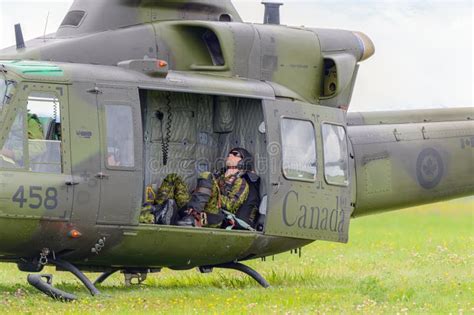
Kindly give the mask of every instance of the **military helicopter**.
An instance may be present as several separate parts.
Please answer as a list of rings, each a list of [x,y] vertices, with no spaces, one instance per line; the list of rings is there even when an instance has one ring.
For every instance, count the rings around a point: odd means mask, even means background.
[[[47,264],[72,273],[95,295],[100,294],[96,286],[116,272],[124,272],[126,283],[143,282],[148,274],[167,268],[182,270],[197,268],[204,273],[220,268],[236,269],[248,274],[264,287],[270,286],[266,279],[242,262],[300,248],[316,240],[346,243],[351,219],[365,215],[470,195],[474,193],[474,128],[472,108],[359,113],[347,113],[360,63],[373,55],[376,49],[368,36],[359,32],[284,26],[279,23],[280,3],[265,2],[264,24],[245,24],[229,0],[109,0],[97,1],[75,0],[56,33],[24,43],[20,25],[15,26],[17,45],[0,51],[0,261],[14,263],[24,272],[39,273]],[[262,202],[254,230],[225,230],[139,223],[139,215],[148,195],[167,174],[178,173],[193,188],[198,172],[217,169],[231,147],[244,147],[255,155]],[[54,299],[73,300],[76,296],[53,287],[52,275],[29,274],[28,282]],[[42,136],[33,138],[30,134],[32,119],[40,123]],[[94,283],[84,275],[83,271],[103,273]]]

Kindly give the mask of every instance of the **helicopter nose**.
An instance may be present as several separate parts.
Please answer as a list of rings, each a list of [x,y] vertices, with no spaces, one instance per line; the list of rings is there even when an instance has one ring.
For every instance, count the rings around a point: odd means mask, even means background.
[[[361,32],[353,31],[355,32],[352,32],[358,39],[361,46],[361,51],[362,49],[361,56],[359,60],[359,61],[363,61],[368,59],[375,54],[375,46],[371,39],[365,34]]]

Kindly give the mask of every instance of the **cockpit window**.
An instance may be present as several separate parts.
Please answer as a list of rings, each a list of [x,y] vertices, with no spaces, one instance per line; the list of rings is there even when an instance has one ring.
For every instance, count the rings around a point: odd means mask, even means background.
[[[23,168],[25,163],[24,156],[24,150],[25,144],[24,135],[25,125],[24,112],[21,110],[19,110],[7,137],[6,141],[3,146],[0,150],[0,168],[13,169],[19,168]]]
[[[0,111],[3,107],[4,102],[5,103],[6,94],[7,90],[7,83],[3,74],[0,80]]]
[[[68,12],[60,26],[62,27],[65,26],[70,26],[75,27],[79,26],[85,15],[85,11],[73,10],[75,11],[72,11]]]
[[[61,142],[62,138],[61,131],[61,105],[58,99],[54,94],[43,92],[33,92],[28,96],[27,107],[27,126],[29,167],[32,172],[43,173],[53,173],[60,174],[62,171],[62,165]]]

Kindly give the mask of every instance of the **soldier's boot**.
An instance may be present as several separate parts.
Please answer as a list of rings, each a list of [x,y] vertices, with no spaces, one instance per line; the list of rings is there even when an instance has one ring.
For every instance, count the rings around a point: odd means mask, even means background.
[[[178,226],[185,226],[202,227],[207,225],[207,214],[204,212],[199,212],[193,209],[189,209],[188,211],[188,215],[185,216],[180,220],[177,223]]]
[[[178,207],[174,199],[170,199],[165,202],[155,214],[155,222],[156,224],[167,225],[171,225],[175,222],[177,215],[178,211]]]
[[[180,226],[187,226],[192,227],[196,226],[196,222],[195,218],[191,215],[186,215],[186,216],[177,221],[177,225]]]

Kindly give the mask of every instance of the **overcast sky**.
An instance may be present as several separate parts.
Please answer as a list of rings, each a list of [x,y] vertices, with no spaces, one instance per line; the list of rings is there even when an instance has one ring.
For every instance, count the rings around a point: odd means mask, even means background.
[[[282,24],[345,29],[362,31],[371,37],[376,47],[376,55],[369,60],[362,62],[350,110],[360,110],[473,106],[473,19],[474,11],[472,0],[398,0],[282,0],[285,4],[282,8]],[[0,47],[10,46],[14,44],[13,24],[21,22],[25,39],[29,39],[40,36],[44,33],[46,18],[49,11],[49,20],[46,33],[55,32],[73,0],[0,0]],[[233,0],[244,21],[261,23],[263,17],[263,7],[260,0]]]

